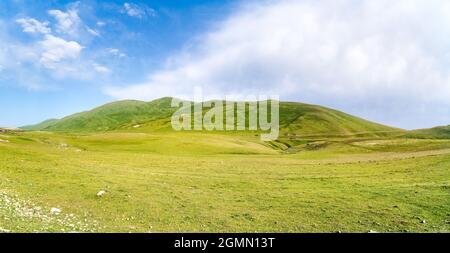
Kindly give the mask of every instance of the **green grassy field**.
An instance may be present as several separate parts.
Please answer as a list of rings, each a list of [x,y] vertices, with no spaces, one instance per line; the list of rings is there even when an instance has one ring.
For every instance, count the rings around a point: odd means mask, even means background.
[[[275,143],[262,143],[256,134],[148,131],[141,129],[100,133],[80,133],[76,134],[41,132],[31,132],[0,134],[0,232],[204,232],[367,232],[371,230],[381,232],[450,232],[450,139],[418,139],[398,137],[360,137],[346,138],[334,137],[306,139],[287,137]],[[60,215],[50,213],[51,208],[61,209]],[[102,198],[95,195],[102,190],[107,192]]]
[[[171,97],[147,102],[129,100],[114,102],[97,108],[58,119],[47,120],[37,125],[22,127],[30,132],[9,132],[0,135],[0,232],[258,232],[450,232],[450,133],[447,127],[410,131],[385,126],[325,107],[300,103],[280,102],[280,137],[276,141],[262,142],[258,131],[176,132],[171,130],[170,117],[176,109],[170,106]],[[107,192],[102,197],[96,195],[101,191]]]

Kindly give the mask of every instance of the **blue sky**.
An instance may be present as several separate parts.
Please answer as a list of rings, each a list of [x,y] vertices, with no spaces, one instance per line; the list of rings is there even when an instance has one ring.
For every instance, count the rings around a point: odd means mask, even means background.
[[[61,117],[119,99],[136,99],[149,100],[164,96],[191,94],[194,86],[201,86],[206,94],[280,95],[280,99],[325,105],[375,121],[408,129],[450,124],[450,3],[445,0],[400,0],[396,1],[350,0],[336,1],[290,0],[230,1],[218,0],[190,1],[186,0],[116,1],[43,1],[7,0],[0,3],[0,126],[18,126]]]
[[[72,113],[88,109],[116,99],[103,92],[104,86],[131,83],[142,81],[150,70],[160,67],[168,56],[180,48],[195,35],[208,28],[214,20],[220,19],[232,11],[232,1],[196,1],[178,0],[172,1],[160,0],[126,2],[122,1],[32,1],[0,1],[0,44],[3,49],[3,59],[0,58],[0,105],[2,109],[0,113],[0,126],[17,126],[38,122],[44,119],[65,116]],[[48,36],[37,31],[25,32],[20,20],[28,21],[32,19],[46,23],[51,35],[67,42],[73,41],[83,47],[75,57],[68,57],[56,63],[39,62],[43,51],[36,48]],[[53,14],[52,10],[58,10],[64,14],[72,11],[76,13],[71,24],[70,17],[65,31],[58,29],[58,19]],[[38,54],[28,58],[27,54]],[[62,65],[53,67],[52,63]],[[14,59],[8,59],[12,54]],[[69,68],[74,67],[73,73]]]

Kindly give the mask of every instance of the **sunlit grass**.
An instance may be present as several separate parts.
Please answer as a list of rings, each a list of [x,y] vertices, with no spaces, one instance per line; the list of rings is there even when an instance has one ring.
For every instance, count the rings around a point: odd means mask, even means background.
[[[375,139],[353,141],[345,140],[315,145],[317,141],[309,141],[310,145],[301,144],[288,150],[275,149],[259,140],[259,136],[247,135],[161,132],[155,133],[114,133],[72,135],[32,132],[1,136],[10,142],[0,142],[0,190],[12,198],[25,203],[26,208],[42,207],[38,213],[54,218],[45,221],[38,216],[28,216],[9,208],[0,208],[0,228],[15,232],[52,231],[83,231],[68,225],[78,222],[85,224],[84,231],[118,232],[320,232],[365,232],[372,230],[383,232],[450,232],[450,142],[439,140]],[[52,206],[61,209],[61,216],[53,217],[50,213]],[[108,192],[102,198],[95,195],[101,190]],[[71,215],[72,220],[66,223],[64,215]]]

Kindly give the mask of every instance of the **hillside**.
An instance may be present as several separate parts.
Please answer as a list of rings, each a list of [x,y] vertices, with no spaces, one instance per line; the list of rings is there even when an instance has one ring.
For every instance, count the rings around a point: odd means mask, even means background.
[[[445,139],[449,139],[450,137],[450,125],[446,126],[442,126],[426,129],[421,129],[412,131],[406,135],[406,137],[415,138],[428,138]]]
[[[51,126],[56,123],[60,119],[49,119],[35,125],[24,126],[20,129],[32,131],[37,130],[41,130]]]
[[[132,125],[168,117],[175,111],[175,108],[170,107],[171,98],[162,98],[151,102],[147,102],[132,100],[127,100],[109,103],[89,111],[74,114],[58,120],[48,120],[33,126],[22,127],[22,129],[29,130],[62,131],[73,131],[77,132],[86,131],[103,131],[114,130],[127,125]]]
[[[108,131],[113,130],[123,129],[144,130],[153,130],[161,128],[170,128],[170,117],[176,109],[171,107],[171,98],[162,98],[148,102],[129,100],[115,102],[104,105],[89,111],[78,113],[59,120],[49,120],[33,126],[26,126],[21,129],[32,130],[83,132]],[[382,135],[388,133],[401,131],[401,130],[372,122],[332,109],[316,105],[292,102],[280,102],[280,129],[281,135],[292,138],[296,136],[338,136],[361,135]]]
[[[282,134],[289,136],[295,135],[300,136],[331,136],[365,135],[382,135],[390,133],[394,133],[402,130],[376,123],[354,116],[335,110],[317,105],[289,102],[282,102],[280,105],[280,126]]]

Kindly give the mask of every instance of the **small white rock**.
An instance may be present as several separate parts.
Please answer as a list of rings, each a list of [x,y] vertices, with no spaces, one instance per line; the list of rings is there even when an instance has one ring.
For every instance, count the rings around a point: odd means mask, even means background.
[[[51,207],[50,213],[54,215],[59,215],[61,212],[61,210],[57,208],[53,207],[52,209]]]
[[[99,197],[101,197],[105,195],[106,193],[106,191],[102,190],[98,192],[97,195]]]
[[[0,233],[9,233],[12,231],[5,229],[4,229],[0,227]]]

